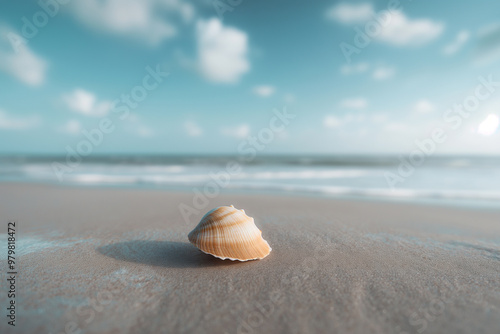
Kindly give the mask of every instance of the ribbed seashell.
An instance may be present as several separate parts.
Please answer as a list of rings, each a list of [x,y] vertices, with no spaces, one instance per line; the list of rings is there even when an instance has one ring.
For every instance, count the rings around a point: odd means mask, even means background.
[[[238,210],[231,205],[230,207],[226,206],[222,206],[209,211],[201,220],[194,230],[189,233],[188,240],[203,252],[214,256],[223,260],[227,259],[243,261],[262,259],[270,254],[271,248],[267,242],[261,236],[262,232],[257,228],[252,217],[247,216],[243,210]]]

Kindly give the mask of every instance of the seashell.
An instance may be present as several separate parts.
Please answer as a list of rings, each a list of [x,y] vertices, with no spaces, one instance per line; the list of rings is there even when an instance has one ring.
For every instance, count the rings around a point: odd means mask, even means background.
[[[214,256],[223,260],[227,259],[243,261],[262,259],[268,255],[272,249],[267,242],[261,236],[262,232],[257,228],[252,217],[247,216],[243,210],[238,210],[231,205],[218,207],[208,212],[201,220],[194,230],[189,233],[188,240],[203,252]]]

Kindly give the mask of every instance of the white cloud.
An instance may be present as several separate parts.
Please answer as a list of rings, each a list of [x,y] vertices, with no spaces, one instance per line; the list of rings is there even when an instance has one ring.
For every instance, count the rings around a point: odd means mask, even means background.
[[[148,137],[153,137],[155,134],[155,130],[150,127],[143,122],[142,118],[139,114],[135,113],[131,113],[127,118],[128,123],[125,127],[125,128],[127,132],[137,136],[145,138]]]
[[[3,27],[0,31],[0,70],[9,74],[26,84],[34,86],[41,85],[45,79],[47,67],[47,62],[34,53],[27,45],[22,37]],[[10,40],[24,41],[14,45],[11,45]]]
[[[352,109],[361,109],[365,108],[368,104],[365,98],[351,98],[349,99],[345,99],[340,102],[340,106],[343,108]]]
[[[378,80],[385,80],[391,78],[395,73],[396,72],[394,68],[388,67],[378,67],[376,68],[375,68],[372,75],[373,79]]]
[[[239,139],[243,139],[247,137],[250,133],[250,127],[246,124],[242,124],[244,125],[234,126],[236,127],[226,128],[222,129],[221,133],[224,135],[237,138]]]
[[[352,132],[353,129],[359,129],[360,126],[366,126],[367,124],[371,124],[376,123],[377,127],[383,126],[387,123],[388,119],[387,114],[376,113],[372,113],[368,114],[364,112],[355,111],[357,112],[349,112],[342,115],[326,115],[323,120],[323,127],[330,129],[338,129],[343,131]]]
[[[138,136],[143,137],[151,137],[154,135],[154,131],[149,127],[144,125],[140,125],[135,128],[135,132]]]
[[[188,121],[184,123],[184,128],[188,135],[192,137],[197,137],[202,135],[203,133],[203,131],[199,125],[191,121]]]
[[[339,118],[331,115],[327,115],[324,119],[323,121],[323,125],[327,128],[336,128],[342,125],[344,121]]]
[[[344,116],[343,122],[345,123],[360,122],[364,122],[367,118],[365,114],[361,113],[349,113],[345,115]]]
[[[176,35],[177,31],[176,27],[171,23],[166,21],[166,16],[178,14],[187,22],[193,19],[194,13],[194,8],[189,4],[181,0],[79,0],[73,2],[70,7],[73,14],[79,21],[91,28],[119,35],[129,36],[138,40],[144,41],[152,45],[156,45],[163,41]]]
[[[80,113],[85,115],[90,116],[100,117],[105,115],[113,108],[113,102],[104,100],[98,102],[96,96],[92,93],[82,89],[76,89],[68,95],[63,96],[63,100],[66,104],[72,111]]]
[[[370,67],[368,63],[364,62],[361,63],[349,65],[344,65],[340,68],[340,72],[345,75],[357,74],[366,72],[369,68]]]
[[[339,3],[328,10],[326,14],[327,17],[336,21],[340,23],[346,24],[350,24],[361,23],[365,22],[372,18],[375,14],[375,12],[372,4],[370,3],[351,4],[347,3]]]
[[[381,30],[372,37],[384,42],[398,46],[415,46],[422,45],[434,39],[441,34],[444,29],[444,24],[428,19],[409,19],[401,10],[385,11],[385,13],[389,13],[388,19],[381,16],[377,21],[377,15],[371,3],[363,3],[357,4],[341,3],[328,10],[327,17],[336,21],[342,24],[362,24],[372,20]],[[360,28],[364,31],[364,26]]]
[[[293,95],[294,94],[288,93],[284,95],[284,102],[287,104],[291,104],[295,103],[296,99],[297,98]]]
[[[197,25],[198,66],[200,71],[204,77],[213,82],[230,83],[234,83],[238,81],[243,74],[249,71],[250,65],[247,56],[248,48],[247,35],[241,31],[231,27],[225,27],[217,18],[213,18],[207,21],[200,20]]]
[[[442,54],[450,56],[458,52],[465,44],[468,40],[470,36],[469,32],[465,30],[463,30],[458,33],[454,41],[447,45],[442,49]]]
[[[274,94],[275,90],[276,89],[272,86],[266,85],[260,85],[262,86],[258,86],[254,87],[253,92],[257,95],[261,97],[268,97]]]
[[[195,15],[195,10],[193,6],[189,3],[182,0],[159,0],[159,3],[164,5],[163,6],[167,9],[176,12],[178,12],[185,22],[191,22],[193,19]]]
[[[478,125],[477,133],[484,136],[489,136],[494,134],[497,130],[500,124],[500,117],[494,114],[489,114],[485,120],[481,122],[479,126]]]
[[[477,45],[474,56],[475,58],[475,63],[478,65],[488,65],[497,61],[500,59],[500,23],[493,23],[485,26],[480,29],[477,34]]]
[[[417,102],[414,107],[414,111],[421,113],[427,113],[432,112],[436,110],[436,108],[432,102],[426,99],[422,99],[418,101]]]
[[[385,129],[391,132],[407,133],[405,132],[407,132],[409,128],[407,124],[406,123],[398,122],[389,122],[385,127]]]
[[[68,120],[60,129],[60,131],[69,134],[74,135],[79,134],[82,130],[83,128],[81,124],[78,120]]]
[[[429,19],[410,19],[401,11],[391,11],[390,18],[390,22],[381,28],[380,33],[374,37],[384,42],[398,46],[417,46],[425,44],[439,36],[444,29],[444,25]]]
[[[40,120],[37,116],[19,117],[12,116],[8,114],[2,110],[0,110],[0,129],[11,130],[20,130],[34,128],[40,124]]]

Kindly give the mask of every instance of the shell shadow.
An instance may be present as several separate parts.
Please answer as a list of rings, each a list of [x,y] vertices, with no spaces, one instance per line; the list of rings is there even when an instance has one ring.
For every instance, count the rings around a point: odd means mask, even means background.
[[[175,268],[189,268],[204,267],[227,266],[243,264],[243,262],[227,260],[222,260],[202,252],[189,243],[166,241],[133,240],[131,241],[120,242],[102,246],[97,248],[98,252],[106,256],[119,260],[157,266]]]

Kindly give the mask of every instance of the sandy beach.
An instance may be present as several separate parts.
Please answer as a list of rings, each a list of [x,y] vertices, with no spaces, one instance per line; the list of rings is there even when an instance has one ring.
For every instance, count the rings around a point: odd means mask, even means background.
[[[77,188],[22,184],[1,184],[0,189],[0,210],[3,222],[3,229],[0,239],[2,277],[0,333],[369,333],[500,333],[500,211],[392,203],[278,196],[223,194],[214,199],[187,223],[180,214],[179,203],[192,204],[192,194],[145,190]],[[242,262],[222,261],[202,253],[187,241],[187,235],[208,209],[229,204],[244,209],[254,220],[273,249],[268,258],[258,261]],[[18,264],[15,329],[8,325],[6,319],[6,282],[7,224],[9,220],[16,220],[16,255]]]

